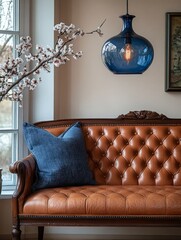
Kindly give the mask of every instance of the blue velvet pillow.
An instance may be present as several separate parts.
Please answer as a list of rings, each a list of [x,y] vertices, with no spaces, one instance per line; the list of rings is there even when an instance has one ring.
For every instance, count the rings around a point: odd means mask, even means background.
[[[88,166],[88,160],[87,153],[85,147],[84,138],[81,127],[81,124],[78,122],[68,128],[67,130],[57,137],[45,130],[28,123],[24,123],[23,128],[24,136],[29,150],[35,157],[37,165],[37,178],[33,186],[33,191],[44,188],[64,186],[92,185],[96,183],[95,182],[92,177],[92,174]]]

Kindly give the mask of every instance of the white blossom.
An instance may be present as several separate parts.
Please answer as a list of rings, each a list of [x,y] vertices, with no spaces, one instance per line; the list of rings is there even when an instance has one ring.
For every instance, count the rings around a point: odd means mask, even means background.
[[[55,67],[59,67],[62,63],[60,59],[58,58],[54,58],[53,63]]]
[[[39,76],[42,69],[50,73],[50,64],[52,64],[56,67],[59,67],[69,61],[72,56],[75,60],[82,56],[82,51],[74,52],[74,46],[72,42],[79,36],[83,36],[86,34],[91,34],[97,32],[99,36],[102,36],[101,27],[98,27],[97,30],[87,33],[80,29],[76,29],[74,24],[67,25],[61,22],[61,23],[55,25],[53,30],[57,32],[57,41],[53,48],[49,47],[45,48],[41,46],[37,45],[36,47],[36,51],[34,54],[30,51],[32,47],[31,38],[30,36],[20,38],[20,43],[16,47],[16,51],[19,57],[12,59],[8,58],[4,63],[0,65],[0,101],[7,99],[13,101],[19,102],[22,107],[23,93],[24,89],[34,90],[41,81],[41,79]],[[28,63],[31,62],[31,64]]]
[[[81,51],[78,52],[73,55],[73,58],[77,60],[79,58],[83,55],[83,52]]]

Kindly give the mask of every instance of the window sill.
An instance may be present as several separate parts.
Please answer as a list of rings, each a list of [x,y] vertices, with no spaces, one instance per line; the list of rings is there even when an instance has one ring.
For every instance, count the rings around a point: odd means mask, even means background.
[[[0,195],[0,200],[1,200],[4,199],[2,200],[7,199],[11,199],[14,191],[2,191]]]

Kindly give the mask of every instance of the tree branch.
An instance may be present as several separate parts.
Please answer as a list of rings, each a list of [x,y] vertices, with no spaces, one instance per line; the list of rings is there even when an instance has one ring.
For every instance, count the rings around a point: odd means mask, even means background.
[[[38,70],[42,69],[49,71],[49,64],[53,64],[57,67],[67,62],[71,56],[76,59],[82,56],[82,52],[74,53],[73,48],[73,44],[70,44],[79,36],[83,36],[86,34],[92,34],[96,33],[100,36],[104,35],[102,34],[101,28],[105,22],[105,19],[97,29],[90,32],[85,32],[79,29],[75,29],[75,27],[72,23],[69,27],[63,23],[55,25],[54,30],[58,32],[58,35],[56,43],[53,49],[49,48],[45,49],[41,47],[38,48],[38,52],[33,56],[29,51],[32,46],[30,37],[22,38],[22,42],[17,46],[17,51],[20,57],[16,59],[8,60],[3,67],[0,68],[0,73],[2,73],[2,76],[0,76],[0,102],[4,99],[21,102],[23,98],[23,90],[28,87],[31,90],[37,86],[38,82],[33,79],[29,79],[28,77],[33,74],[37,75],[41,72]],[[22,63],[29,61],[36,63],[35,67],[27,71],[27,62],[22,68]],[[11,81],[13,77],[18,78],[14,81]],[[24,71],[18,71],[18,69],[22,69],[23,67]],[[10,36],[6,42],[9,41],[12,36]],[[3,46],[7,44],[5,42]]]

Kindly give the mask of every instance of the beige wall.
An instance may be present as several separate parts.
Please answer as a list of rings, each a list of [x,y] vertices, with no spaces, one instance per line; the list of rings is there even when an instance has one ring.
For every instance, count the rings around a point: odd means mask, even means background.
[[[140,110],[145,109],[157,111],[165,114],[171,117],[181,117],[180,105],[181,103],[181,93],[171,92],[169,93],[164,91],[165,77],[165,12],[181,11],[181,0],[129,0],[129,13],[137,16],[133,22],[134,31],[150,40],[154,47],[155,55],[153,62],[149,69],[141,75],[115,75],[107,70],[103,64],[101,58],[101,49],[104,42],[109,38],[119,33],[122,27],[122,20],[118,17],[126,13],[126,0],[61,0],[62,5],[60,9],[60,20],[65,21],[68,23],[73,23],[87,31],[94,29],[106,18],[106,22],[103,27],[104,36],[101,38],[95,35],[87,36],[77,40],[76,49],[83,50],[84,54],[80,60],[76,61],[73,60],[58,70],[58,76],[55,83],[56,88],[55,95],[56,108],[55,113],[55,118],[96,117],[116,117],[121,113],[125,113],[131,110]]]
[[[34,50],[35,51],[36,44],[45,47],[54,45],[54,33],[53,29],[54,23],[54,1],[50,0],[30,0],[31,4],[31,33]],[[30,103],[29,110],[30,108],[29,120],[32,122],[44,119],[53,119],[54,115],[54,75],[53,66],[51,66],[51,72],[49,73],[42,71],[41,74],[42,81],[40,85],[36,89],[36,91],[30,92]]]
[[[11,232],[12,221],[11,220],[11,201],[10,199],[6,200],[4,199],[0,199],[0,216],[1,214],[0,221],[0,238],[1,240],[1,235],[10,234]]]

